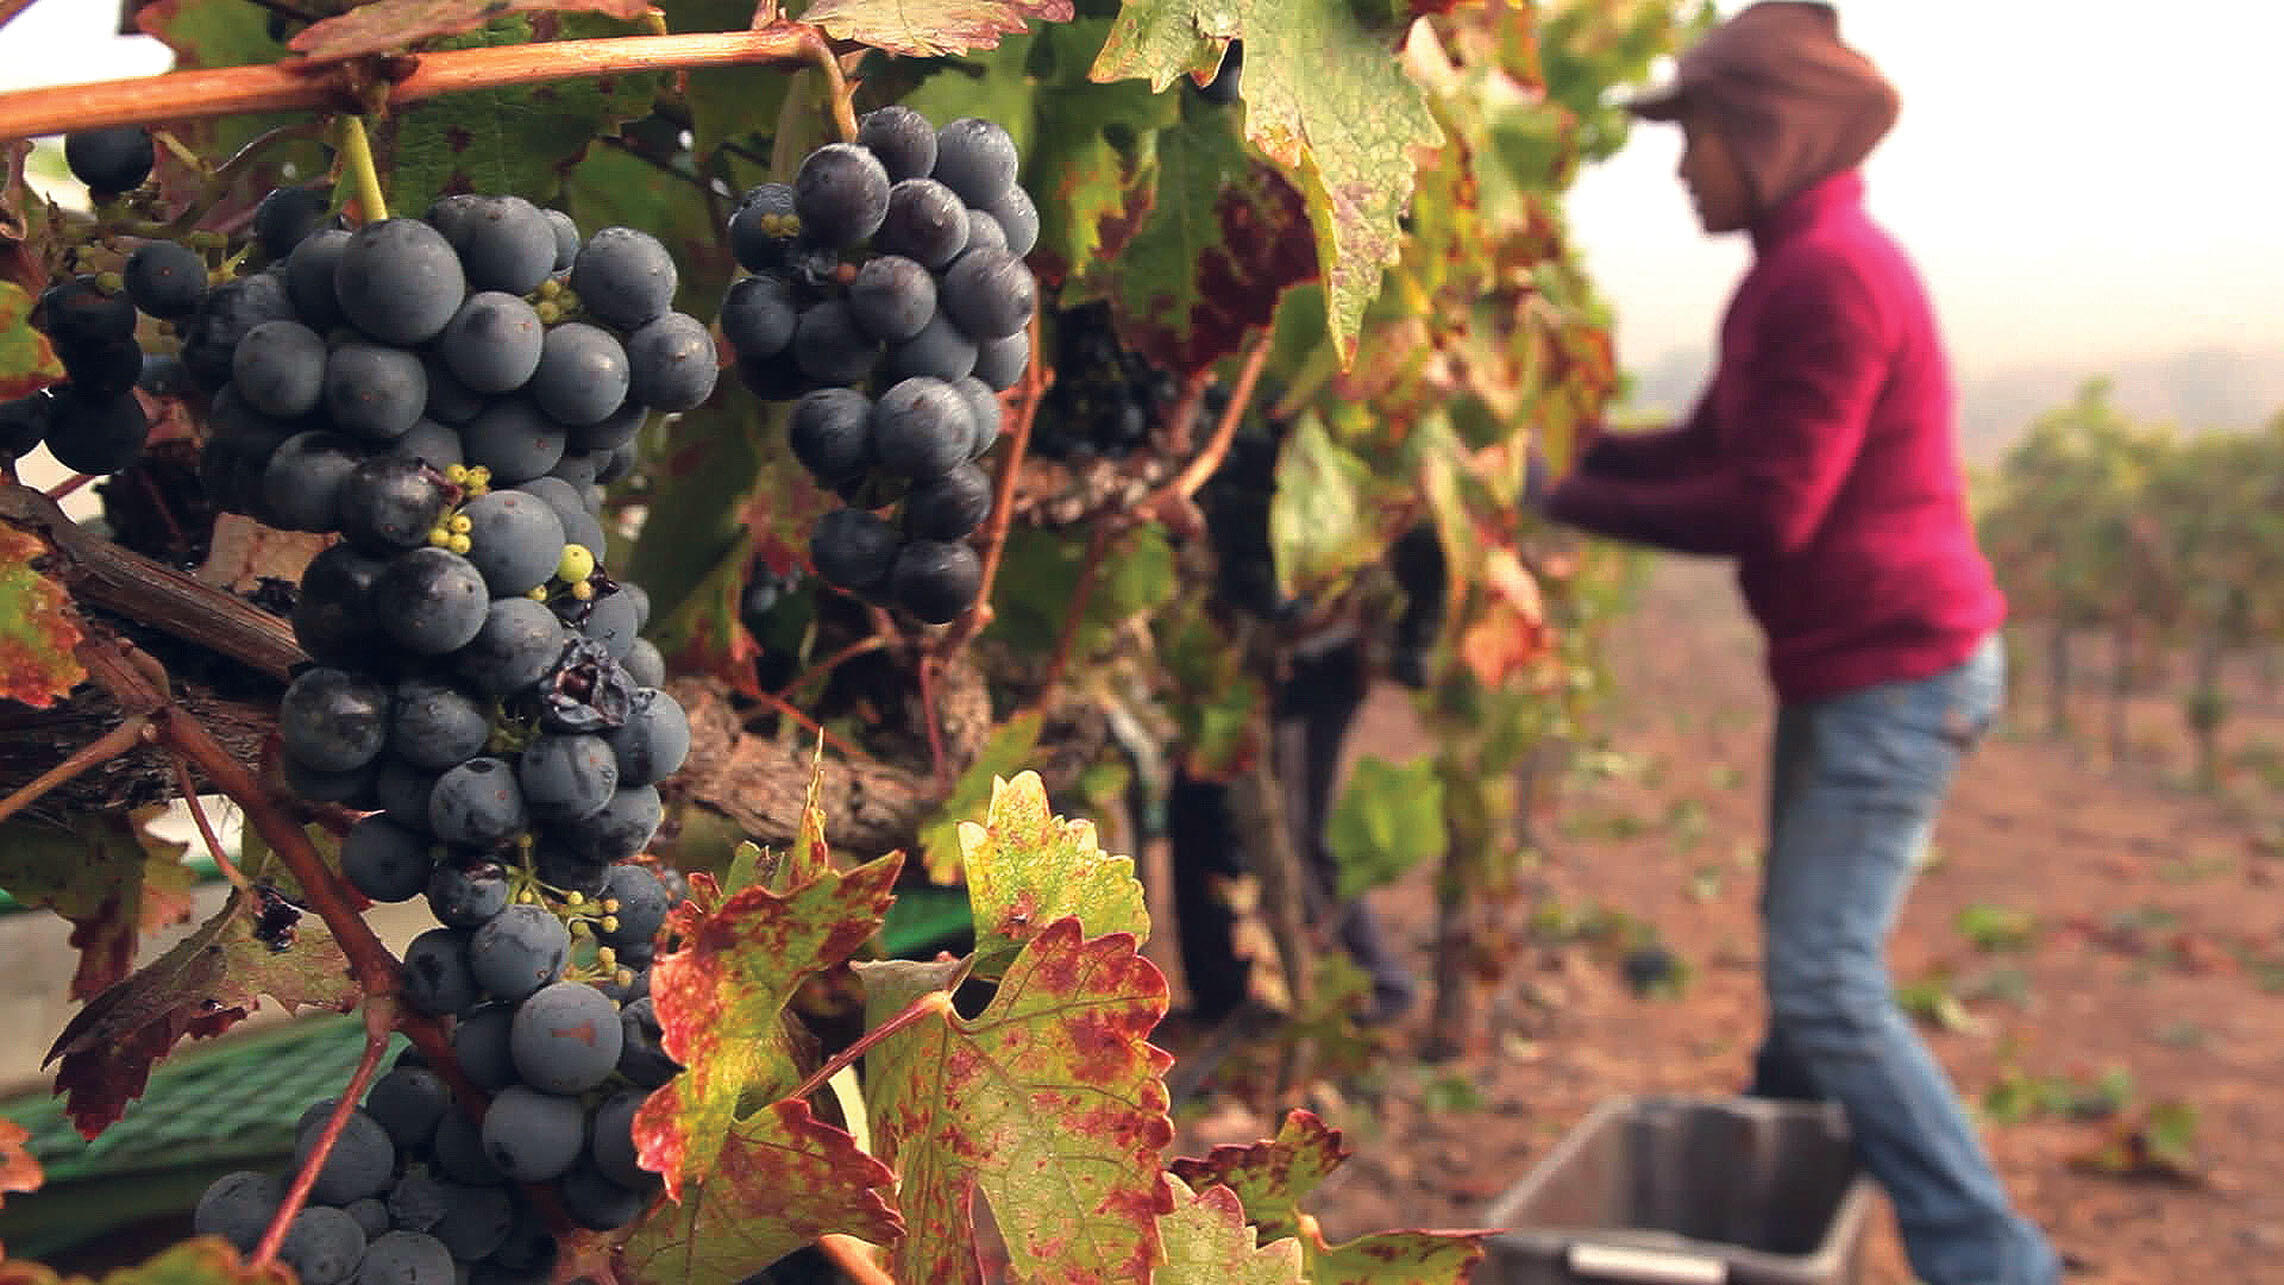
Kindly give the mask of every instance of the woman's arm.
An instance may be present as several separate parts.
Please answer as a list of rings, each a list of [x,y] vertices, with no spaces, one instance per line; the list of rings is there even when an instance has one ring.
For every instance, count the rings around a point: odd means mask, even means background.
[[[1599,432],[1579,455],[1577,471],[1612,478],[1674,477],[1706,465],[1716,454],[1710,407],[1710,392],[1701,399],[1689,417],[1675,427],[1655,431],[1618,434]]]
[[[1718,387],[1721,405],[1709,408],[1727,422],[1744,424],[1707,464],[1683,475],[1631,479],[1594,471],[1575,473],[1557,488],[1545,507],[1550,517],[1589,531],[1690,554],[1795,553],[1814,537],[1853,464],[1890,363],[1887,328],[1867,287],[1841,264],[1816,265],[1771,294],[1756,317],[1752,356]]]

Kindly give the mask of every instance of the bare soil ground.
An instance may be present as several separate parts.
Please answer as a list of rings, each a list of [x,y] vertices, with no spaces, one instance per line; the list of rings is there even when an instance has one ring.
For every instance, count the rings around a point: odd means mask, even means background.
[[[1925,1024],[1928,1040],[1971,1104],[1998,1088],[2068,1083],[2089,1091],[2107,1074],[2120,1109],[2108,1119],[2073,1118],[2067,1110],[1995,1109],[1982,1126],[2009,1191],[2075,1264],[2074,1282],[2284,1282],[2284,856],[2274,840],[2284,801],[2259,771],[2239,771],[2222,799],[2190,792],[2178,698],[2152,693],[2132,709],[2136,761],[2112,765],[2099,750],[2047,740],[2033,678],[2021,675],[2016,726],[1992,736],[1965,767],[1891,948],[1899,986],[1939,979],[1969,1021]],[[1358,1153],[1319,1193],[1320,1216],[1334,1238],[1381,1227],[1478,1225],[1488,1199],[1523,1176],[1596,1101],[1633,1092],[1729,1093],[1742,1083],[1762,1019],[1755,917],[1769,710],[1756,637],[1717,564],[1663,563],[1615,649],[1622,700],[1607,716],[1613,772],[1573,775],[1544,834],[1539,905],[1613,907],[1649,924],[1689,968],[1678,997],[1637,998],[1607,952],[1574,942],[1533,944],[1519,968],[1484,997],[1490,1023],[1458,1061],[1430,1066],[1409,1058],[1425,1033],[1418,1018],[1392,1033],[1393,1070],[1317,1101]],[[2072,1163],[2166,1100],[2196,1109],[2194,1182],[2080,1171]],[[1394,758],[1421,743],[1403,692],[1377,691],[1351,743]],[[1433,905],[1418,873],[1375,898],[1426,967]],[[2284,741],[2284,718],[2249,693],[2231,745],[2258,754]],[[1264,1122],[1225,1108],[1185,1126],[1184,1149],[1257,1135]],[[1883,1210],[1867,1280],[1896,1285],[1913,1280]],[[1962,911],[1996,925],[2023,911],[2033,925],[2015,949],[1962,926]],[[2099,734],[2098,696],[2087,694],[2080,726]]]

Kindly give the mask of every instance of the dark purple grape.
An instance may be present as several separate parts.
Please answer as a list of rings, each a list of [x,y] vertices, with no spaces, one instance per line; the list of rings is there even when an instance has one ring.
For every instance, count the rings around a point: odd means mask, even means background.
[[[565,638],[564,627],[547,605],[522,597],[491,601],[479,630],[453,659],[458,673],[480,694],[505,697],[524,691],[544,678],[561,654]]]
[[[465,559],[440,548],[421,548],[392,557],[373,590],[373,602],[382,630],[400,646],[419,655],[445,655],[464,647],[484,627],[489,600],[481,574]]]
[[[979,341],[1002,338],[1022,331],[1036,308],[1036,282],[1028,268],[1010,252],[983,251],[962,257],[946,274],[939,290],[944,309],[964,333]]]
[[[663,314],[670,306],[679,279],[671,256],[655,237],[636,229],[615,225],[595,232],[583,245],[570,270],[569,284],[588,314],[619,330],[632,330]]]
[[[541,359],[545,328],[531,305],[518,295],[486,290],[469,296],[446,326],[438,341],[438,351],[462,387],[476,394],[506,393],[521,387],[535,372]]]
[[[898,606],[924,622],[936,625],[949,622],[973,605],[981,584],[981,563],[973,549],[962,543],[916,539],[898,551],[888,590]]]
[[[71,173],[99,197],[113,196],[136,189],[149,176],[156,158],[150,133],[144,126],[132,125],[83,131],[65,135],[64,154]]]
[[[444,235],[420,219],[392,218],[359,227],[343,247],[335,272],[335,295],[345,321],[381,342],[407,347],[427,341],[439,334],[460,306],[466,293],[466,279],[459,259]]]
[[[794,182],[795,202],[803,235],[815,244],[843,248],[859,245],[879,229],[888,206],[890,181],[879,159],[862,147],[837,143],[818,148],[805,159]]]
[[[559,977],[569,957],[570,936],[562,921],[543,906],[517,902],[476,930],[470,939],[468,954],[471,971],[478,985],[492,998],[515,1003]]]
[[[886,210],[874,239],[876,248],[885,253],[903,256],[934,270],[941,270],[959,257],[967,242],[969,225],[968,208],[951,188],[931,178],[912,178],[896,183],[889,194]]]
[[[793,454],[821,484],[833,487],[862,475],[868,461],[871,400],[853,389],[831,388],[806,393],[796,404],[788,424],[788,441]]]
[[[329,202],[324,193],[309,188],[281,187],[271,191],[258,203],[252,221],[252,229],[265,257],[272,262],[285,261],[303,241],[335,222],[328,214]]]
[[[966,117],[949,122],[939,132],[936,164],[931,172],[934,178],[951,188],[967,205],[989,210],[1015,182],[1021,160],[1010,134],[1001,126],[978,118]]]
[[[886,343],[911,339],[924,328],[937,309],[937,294],[934,278],[925,267],[911,259],[892,254],[878,256],[864,264],[849,288],[848,303],[852,316],[867,333]]]
[[[147,241],[130,254],[123,269],[124,290],[137,309],[166,321],[187,317],[196,311],[207,290],[207,268],[201,255],[185,246],[171,241]]]
[[[971,463],[963,463],[943,474],[914,486],[906,499],[903,515],[906,534],[917,540],[960,540],[978,528],[990,515],[994,498],[991,480]]]
[[[715,341],[705,325],[687,314],[670,311],[634,331],[627,340],[625,352],[629,373],[628,399],[656,410],[671,412],[687,411],[701,405],[711,394],[719,371]]]
[[[522,394],[496,399],[462,429],[461,435],[467,463],[489,468],[494,485],[520,484],[543,476],[559,462],[568,447],[565,427],[549,417],[527,396]]]
[[[870,112],[860,119],[857,143],[877,156],[891,182],[927,176],[934,167],[937,150],[936,130],[920,112],[897,103]]]

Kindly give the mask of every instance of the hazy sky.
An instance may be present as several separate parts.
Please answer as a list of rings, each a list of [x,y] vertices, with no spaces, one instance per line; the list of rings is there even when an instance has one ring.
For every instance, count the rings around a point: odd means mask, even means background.
[[[2284,346],[2284,168],[2274,143],[2278,50],[2284,47],[2284,6],[2269,0],[2183,0],[2161,5],[2103,0],[1859,0],[1839,4],[1842,34],[1897,83],[1903,102],[1899,123],[1866,165],[1869,207],[1918,259],[1934,294],[1958,367],[1968,373],[2024,362],[2085,362],[2207,344],[2272,349]],[[1569,208],[1595,274],[1619,308],[1621,360],[1637,367],[1678,346],[1708,345],[1728,292],[1749,258],[1742,237],[1704,238],[1672,173],[1681,153],[1678,127],[1640,124],[1622,154],[1582,178]],[[1745,5],[1723,0],[1724,16]]]
[[[1854,0],[1840,4],[1843,35],[1881,66],[1903,93],[1901,122],[1867,164],[1870,206],[1922,263],[1963,374],[2029,362],[2083,363],[2091,370],[2118,356],[2211,344],[2272,350],[2284,346],[2284,174],[2268,123],[2278,118],[2276,55],[2284,46],[2284,5],[2270,0],[2180,0],[2164,5],[2105,0]],[[1583,177],[1571,203],[1574,227],[1620,315],[1621,358],[1632,367],[1709,343],[1722,304],[1748,256],[1741,238],[1704,239],[1673,176],[1680,136],[1674,126],[1640,125],[1622,154]],[[114,6],[101,0],[40,0],[0,33],[0,88],[160,71],[167,55],[151,41],[110,36]],[[1724,15],[1743,7],[1743,0],[1721,0]]]

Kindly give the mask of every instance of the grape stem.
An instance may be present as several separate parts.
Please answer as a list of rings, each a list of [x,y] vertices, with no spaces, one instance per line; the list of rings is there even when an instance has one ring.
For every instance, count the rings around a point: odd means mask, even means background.
[[[1263,329],[1248,350],[1214,434],[1203,449],[1172,478],[1130,510],[1136,520],[1148,520],[1158,516],[1165,508],[1192,497],[1222,464],[1248,408],[1273,342],[1273,332]]]
[[[847,80],[837,57],[828,44],[821,39],[805,53],[824,75],[826,97],[842,142],[854,143],[858,135],[858,128],[853,109],[853,88]]]
[[[975,605],[938,640],[938,654],[950,655],[990,624],[994,616],[989,602],[1013,514],[1015,493],[1038,408],[1053,378],[1042,360],[1041,323],[1035,314],[1029,325],[1030,358],[1024,376],[1018,383],[1008,446],[997,473],[993,507],[985,532],[980,582]]]
[[[76,473],[41,493],[49,500],[58,501],[69,496],[91,482],[98,480],[98,475],[86,473]]]
[[[889,640],[885,635],[874,633],[850,642],[822,659],[812,663],[776,690],[775,695],[780,698],[790,700],[793,694],[815,678],[829,675],[841,665],[859,656],[883,649]]]
[[[937,1014],[953,1013],[951,992],[947,990],[931,990],[916,997],[898,1012],[865,1032],[830,1058],[785,1097],[789,1100],[805,1100],[822,1088],[833,1075],[851,1065],[888,1037]]]
[[[355,198],[366,223],[376,223],[388,218],[385,196],[375,165],[368,135],[362,117],[352,114],[344,114],[338,118],[340,153],[343,179],[352,184]]]
[[[1113,522],[1099,517],[1091,526],[1088,545],[1065,614],[1036,705],[1044,709],[1053,698],[1066,669],[1113,534]]]
[[[0,821],[7,820],[53,790],[67,783],[89,769],[114,759],[146,743],[151,737],[151,722],[146,716],[131,717],[0,801]]]
[[[364,1010],[366,1041],[362,1057],[291,1185],[248,1264],[257,1270],[274,1261],[292,1222],[305,1205],[308,1195],[376,1070],[394,1027],[395,1004],[392,997],[369,998]]]
[[[217,868],[238,891],[251,893],[250,882],[226,853],[207,816],[198,794],[188,763],[179,754],[171,755],[179,791],[199,834]]]
[[[818,735],[825,743],[853,759],[879,764],[879,760],[848,743],[831,732],[811,717],[777,694],[758,690],[754,696],[783,716],[790,717],[801,727]]]
[[[150,124],[268,112],[354,112],[394,108],[448,94],[555,81],[665,70],[769,64],[830,66],[828,81],[844,84],[829,43],[818,29],[798,23],[779,23],[760,30],[556,41],[332,62],[297,59],[279,63],[179,71],[159,75],[0,93],[0,141],[134,124]],[[377,75],[376,101],[368,106],[357,90]],[[836,106],[836,118],[850,112],[844,99]],[[853,117],[843,131],[854,136]]]

